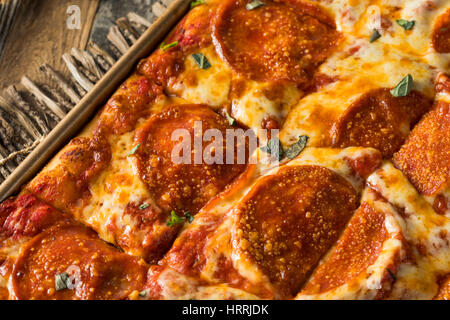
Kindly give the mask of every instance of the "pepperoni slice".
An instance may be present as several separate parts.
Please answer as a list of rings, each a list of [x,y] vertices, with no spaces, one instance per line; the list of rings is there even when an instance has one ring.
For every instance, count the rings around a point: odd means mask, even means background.
[[[246,164],[238,164],[237,151],[244,150],[248,156],[248,144],[243,150],[236,142],[234,150],[226,150],[226,129],[232,129],[227,120],[217,114],[208,107],[203,105],[178,105],[169,108],[151,118],[147,124],[137,134],[136,141],[140,146],[136,153],[138,167],[141,178],[147,185],[152,194],[154,194],[158,205],[167,210],[174,210],[181,216],[187,211],[193,214],[197,213],[209,200],[220,192],[246,169]],[[206,130],[213,129],[220,133],[223,137],[222,160],[226,163],[227,152],[234,152],[234,164],[207,164],[204,159],[196,157],[194,142],[194,129],[198,125],[198,132],[204,134]],[[172,135],[176,129],[183,130],[189,140],[186,146],[192,148],[189,155],[178,149],[182,140],[172,141]],[[173,150],[178,150],[180,155],[189,156],[186,162],[181,163],[171,158]],[[202,139],[201,145],[204,155],[211,151],[210,147],[213,142]],[[215,153],[220,154],[219,149],[211,152],[211,154]]]
[[[434,300],[450,300],[450,275],[448,275],[441,281],[440,288],[438,293],[434,298]]]
[[[308,295],[324,293],[348,283],[366,271],[369,266],[373,265],[380,255],[384,243],[390,235],[385,226],[385,214],[376,209],[368,203],[364,201],[351,220],[343,235],[335,248],[327,259],[325,263],[321,264],[300,294]],[[392,278],[388,276],[387,279],[392,282]],[[395,272],[392,268],[391,272]],[[390,272],[386,269],[386,273]]]
[[[432,37],[432,42],[433,46],[437,52],[442,53],[450,53],[450,9],[449,9],[437,19],[434,29]]]
[[[433,195],[445,188],[450,178],[450,104],[443,102],[438,102],[433,109],[421,121],[415,128],[405,144],[393,159],[395,166],[401,170],[409,179],[420,193],[427,195]]]
[[[262,1],[265,5],[249,11],[246,6],[249,2],[245,0],[227,0],[220,9],[214,25],[213,40],[219,53],[235,70],[251,79],[259,81],[273,81],[284,80],[296,83],[304,88],[311,80],[316,69],[329,55],[336,45],[339,35],[335,28],[334,21],[327,16],[319,7],[296,0]]]
[[[327,168],[315,166],[296,166],[283,168],[277,174],[263,178],[250,192],[238,207],[237,211],[239,222],[236,230],[233,235],[238,250],[257,264],[283,296],[291,297],[297,294],[307,275],[320,259],[337,240],[348,221],[357,207],[357,194],[349,182]]]
[[[97,300],[106,299],[124,299],[135,290],[141,290],[145,284],[147,269],[145,265],[140,263],[138,259],[122,253],[100,240],[94,232],[84,227],[78,226],[68,226],[61,228],[51,229],[34,238],[22,252],[15,263],[12,278],[13,289],[15,296],[19,299],[32,300],[48,300],[93,299]],[[57,276],[67,272],[75,288],[69,289],[56,290],[55,283]]]
[[[431,102],[421,94],[415,91],[411,92],[407,97],[396,97],[392,96],[388,89],[377,89],[365,94],[350,106],[347,110],[333,126],[331,130],[332,146],[342,148],[355,146],[364,147],[372,147],[378,149],[384,157],[391,158],[395,152],[399,150],[408,136],[411,129],[431,107]]]

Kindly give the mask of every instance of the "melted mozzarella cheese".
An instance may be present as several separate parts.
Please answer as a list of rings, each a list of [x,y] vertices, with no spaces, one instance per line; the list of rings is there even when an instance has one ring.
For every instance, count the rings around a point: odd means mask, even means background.
[[[185,227],[184,232],[197,228],[201,225],[212,215],[224,215],[224,220],[214,233],[208,236],[208,241],[202,253],[207,259],[204,267],[201,272],[201,278],[211,283],[217,282],[217,269],[220,257],[226,257],[231,260],[234,268],[241,276],[250,282],[256,284],[263,284],[269,291],[274,292],[271,284],[266,275],[259,269],[257,265],[246,256],[240,253],[237,249],[238,244],[234,242],[232,234],[235,227],[238,223],[237,219],[238,215],[233,211],[240,201],[262,177],[276,174],[283,166],[273,168],[273,167],[258,166],[255,172],[259,179],[249,179],[249,183],[240,186],[240,190],[233,190],[238,195],[226,195],[221,199],[221,203],[226,203],[226,211],[222,210],[218,211],[216,207],[201,211],[196,217],[194,223]],[[339,149],[333,149],[307,148],[303,152],[297,159],[284,164],[288,166],[314,165],[325,167],[333,171],[347,179],[355,188],[359,193],[363,188],[363,183],[352,171],[347,163],[346,159],[357,159],[361,157],[377,153],[374,149],[355,148]],[[396,244],[387,243],[387,245],[392,251]]]
[[[437,287],[436,283],[438,275],[447,273],[450,269],[450,218],[436,214],[430,204],[422,197],[418,193],[403,174],[393,166],[390,162],[386,162],[383,167],[368,178],[368,182],[388,201],[405,212],[404,217],[405,224],[404,235],[410,244],[415,263],[407,262],[401,265],[391,297],[395,299],[431,299],[436,293]]]
[[[207,286],[203,285],[199,285],[198,281],[178,273],[171,269],[167,269],[162,272],[157,281],[162,290],[160,294],[164,300],[222,300],[226,299],[233,300],[258,300],[258,297],[241,290],[224,285],[213,285]]]
[[[437,17],[449,7],[448,0],[434,0],[437,9],[426,10],[429,0],[319,0],[311,2],[322,4],[336,19],[337,29],[343,33],[343,39],[339,49],[319,68],[319,72],[337,80],[304,97],[302,92],[293,86],[285,86],[278,101],[273,101],[263,93],[271,89],[269,84],[246,80],[244,88],[238,97],[232,97],[232,82],[241,79],[226,62],[222,61],[213,46],[199,50],[211,64],[210,69],[201,69],[190,55],[186,58],[183,72],[171,83],[168,92],[180,98],[178,102],[207,104],[217,109],[231,105],[231,115],[238,121],[256,131],[267,116],[282,120],[286,119],[280,138],[285,145],[292,145],[302,135],[308,135],[310,147],[324,145],[331,125],[364,93],[382,87],[392,88],[407,74],[413,74],[416,89],[432,98],[435,75],[450,68],[450,54],[437,54],[430,46],[432,27]],[[392,206],[379,201],[371,200],[381,211],[389,213],[385,222],[386,230],[393,234],[400,231],[411,244],[416,263],[405,262],[401,264],[392,294],[392,298],[432,298],[437,289],[436,279],[438,274],[450,271],[450,223],[447,217],[437,215],[428,202],[417,193],[400,171],[396,170],[389,162],[367,180]],[[95,229],[105,241],[116,243],[117,235],[110,226],[114,226],[127,233],[136,228],[137,222],[123,213],[129,203],[155,202],[139,177],[134,158],[127,156],[135,144],[133,131],[120,136],[109,137],[112,148],[111,165],[90,185],[91,197],[88,204],[79,214],[77,219]],[[208,241],[205,252],[208,259],[200,278],[214,283],[220,256],[229,257],[240,275],[254,283],[264,281],[270,286],[261,271],[245,257],[235,253],[231,234],[236,215],[230,214]],[[158,279],[164,299],[257,299],[254,295],[223,285],[202,286],[195,280],[167,268]],[[364,188],[363,181],[352,173],[345,159],[355,158],[375,152],[371,149],[349,148],[344,150],[307,148],[299,157],[286,165],[317,165],[326,167],[347,179],[359,192]],[[382,272],[391,261],[392,254],[402,246],[399,240],[390,239],[383,244],[382,252],[377,260],[358,281],[357,285],[345,285],[322,296],[299,298],[373,298],[381,285]],[[279,168],[259,163],[252,178],[237,192],[215,200],[214,206],[200,212],[186,230],[208,222],[207,215],[221,215],[231,211],[249,190],[257,178],[276,173]],[[393,24],[385,30],[380,30],[382,37],[373,43],[369,43],[369,36],[382,16],[388,17]],[[407,32],[394,22],[400,18],[416,21],[414,29]],[[156,110],[176,101],[172,99],[152,106]],[[393,206],[404,209],[407,215],[401,219]],[[21,249],[19,244],[6,254],[13,257]],[[441,93],[439,99],[450,102],[449,95]],[[426,247],[426,255],[418,252],[418,245]],[[57,157],[47,169],[58,164]],[[6,281],[0,276],[0,288]],[[88,127],[83,135],[92,130]]]
[[[212,66],[207,69],[203,69],[198,66],[192,56],[188,56],[185,61],[184,71],[174,82],[170,84],[170,92],[192,103],[203,104],[218,108],[222,107],[228,99],[231,85],[231,70],[219,57],[216,53],[214,47],[212,46],[201,49],[198,53],[204,54]]]
[[[310,137],[309,146],[321,146],[329,144],[330,128],[353,103],[365,93],[377,88],[393,88],[408,74],[413,75],[415,88],[430,97],[434,95],[434,80],[438,72],[427,64],[405,57],[399,52],[380,42],[369,43],[367,39],[353,39],[343,52],[337,53],[319,68],[320,72],[338,80],[322,88],[317,92],[306,96],[295,106],[289,114],[280,134],[280,138],[283,144],[290,145],[296,142],[299,136],[306,135]],[[344,54],[352,48],[358,48],[357,52],[352,55]]]
[[[252,81],[247,81],[246,89],[247,89],[243,95],[237,99],[232,99],[232,116],[240,122],[253,129],[257,133],[257,129],[261,127],[264,119],[270,116],[280,120],[285,119],[291,108],[299,99],[301,96],[301,92],[293,86],[286,86],[284,89],[282,101],[273,101],[263,94],[264,90],[268,88],[268,84],[264,83],[259,83]]]
[[[244,81],[241,77],[236,74],[225,61],[221,60],[216,51],[214,46],[209,46],[198,51],[204,55],[211,64],[210,68],[204,70],[198,66],[192,56],[188,56],[185,61],[184,71],[170,84],[169,92],[192,103],[205,104],[218,109],[227,106],[231,99],[231,116],[244,125],[256,131],[261,125],[264,119],[270,116],[280,120],[284,119],[287,115],[290,109],[301,97],[301,93],[295,86],[291,85],[284,87],[280,98],[274,101],[267,97],[264,92],[271,89],[270,83],[261,83],[249,80],[245,80],[245,86],[239,97],[230,97],[232,84],[232,81]]]
[[[129,203],[134,203],[138,204],[149,200],[150,196],[146,187],[139,177],[135,163],[135,158],[128,156],[134,143],[133,132],[117,137],[112,137],[110,140],[113,148],[111,164],[91,186],[90,190],[92,195],[88,205],[83,210],[81,217],[82,221],[86,223],[100,233],[101,237],[105,240],[112,243],[116,243],[114,231],[109,228],[111,225],[116,226],[120,229],[126,227],[133,228],[134,224],[131,220],[126,221],[122,220],[124,211]]]
[[[91,227],[98,232],[101,238],[110,243],[117,244],[118,229],[124,236],[134,232],[135,237],[142,236],[143,240],[146,234],[140,234],[137,227],[138,219],[134,219],[131,215],[124,215],[125,210],[129,204],[133,204],[138,205],[144,203],[154,205],[154,199],[141,179],[137,167],[136,158],[130,155],[131,150],[135,147],[134,137],[137,129],[145,123],[146,119],[141,119],[138,124],[135,130],[119,136],[114,135],[109,137],[109,142],[111,146],[112,158],[109,165],[90,185],[91,196],[87,205],[80,210],[82,211],[77,213],[77,219]],[[183,101],[179,99],[161,99],[151,106],[153,111],[157,112],[166,106],[175,103],[182,103]],[[139,248],[130,248],[132,254],[140,255]]]

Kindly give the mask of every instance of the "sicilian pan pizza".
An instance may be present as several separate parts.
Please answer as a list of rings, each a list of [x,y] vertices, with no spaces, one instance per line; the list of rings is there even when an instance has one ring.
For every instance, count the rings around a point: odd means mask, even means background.
[[[16,196],[0,204],[0,299],[450,299],[450,0],[201,0],[192,2],[190,11],[150,56],[142,61],[86,127]]]

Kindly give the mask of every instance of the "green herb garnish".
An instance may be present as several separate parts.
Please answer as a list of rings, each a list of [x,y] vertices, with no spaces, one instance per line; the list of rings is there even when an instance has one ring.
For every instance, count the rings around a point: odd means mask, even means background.
[[[164,42],[162,43],[160,47],[161,50],[166,51],[169,49],[174,47],[178,45],[179,43],[180,42],[176,41],[169,44],[167,44]]]
[[[388,268],[389,269],[387,269],[390,276],[395,282],[397,279],[393,272]]]
[[[140,143],[137,145],[130,151],[129,156],[134,155],[140,147],[141,145],[141,143]]]
[[[68,288],[68,282],[70,282],[69,275],[65,272],[62,273],[55,276],[55,287],[56,291],[59,291],[64,290]]]
[[[149,207],[150,205],[146,203],[142,204],[139,208],[139,210],[143,210]]]
[[[395,21],[406,30],[410,30],[414,27],[415,23],[415,21],[413,20],[409,21],[404,19],[399,19]]]
[[[309,137],[305,135],[299,138],[298,142],[297,142],[288,149],[285,154],[288,159],[295,159],[306,147]]]
[[[189,223],[192,223],[194,221],[194,217],[190,212],[186,212],[184,215],[186,219],[187,219]]]
[[[400,81],[400,82],[395,88],[390,91],[393,96],[396,97],[404,97],[409,95],[412,89],[413,85],[413,77],[409,74],[404,78]]]
[[[225,113],[226,118],[231,126],[233,126],[236,122],[236,121],[233,117],[232,118],[226,110]]]
[[[143,298],[147,296],[147,291],[145,290],[139,292],[139,297],[142,297]]]
[[[192,9],[198,6],[206,3],[205,0],[199,0],[191,2],[190,6],[191,8]]]
[[[264,4],[263,2],[258,0],[255,0],[251,2],[246,5],[247,10],[252,10],[265,5]]]
[[[261,151],[273,155],[277,158],[278,161],[281,161],[283,157],[284,153],[284,151],[281,143],[279,139],[278,138],[274,138],[270,140],[266,146],[262,147],[261,146]]]
[[[172,227],[178,224],[181,224],[185,222],[185,218],[183,217],[179,217],[176,213],[176,212],[172,210],[171,212],[171,216],[167,224],[168,226]]]
[[[370,43],[374,42],[380,38],[381,36],[381,35],[377,29],[373,29],[372,35],[371,35],[370,39]]]
[[[197,54],[193,54],[192,56],[198,66],[202,69],[209,69],[211,66],[210,62],[208,60],[204,54],[200,53],[195,53]]]

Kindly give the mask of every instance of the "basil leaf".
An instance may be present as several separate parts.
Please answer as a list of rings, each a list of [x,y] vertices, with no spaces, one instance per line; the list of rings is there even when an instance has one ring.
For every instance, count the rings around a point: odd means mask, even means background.
[[[137,145],[130,151],[129,156],[133,155],[137,152],[141,145],[141,143],[140,143]]]
[[[192,9],[197,6],[202,5],[200,4],[204,4],[206,3],[205,0],[199,0],[191,2],[190,6],[191,8]]]
[[[377,29],[373,29],[373,32],[370,38],[370,43],[375,42],[377,40],[381,37],[381,35]]]
[[[298,142],[297,142],[289,148],[286,152],[286,157],[291,160],[294,159],[306,148],[309,137],[305,135],[299,138]]]
[[[413,20],[409,21],[404,19],[399,19],[395,21],[406,30],[410,30],[414,27],[415,23],[415,21]]]
[[[189,222],[190,223],[192,223],[194,221],[194,217],[190,212],[186,212],[184,215]]]
[[[144,290],[140,292],[139,293],[139,297],[142,297],[143,298],[147,296],[147,292],[148,291]]]
[[[192,55],[196,63],[201,69],[205,69],[205,70],[210,68],[211,66],[210,62],[208,60],[205,56],[205,55],[201,53],[197,53]]]
[[[270,140],[266,146],[262,147],[261,146],[261,151],[273,155],[277,158],[278,161],[281,161],[283,157],[284,153],[284,151],[281,143],[279,139],[278,138],[274,138]]]
[[[246,5],[247,10],[252,10],[265,5],[264,4],[264,3],[258,0],[255,0],[251,2]]]
[[[236,120],[229,115],[228,112],[225,111],[225,115],[230,125],[233,126],[236,122]]]
[[[171,216],[167,224],[170,227],[172,227],[178,224],[181,224],[185,222],[185,218],[183,217],[179,217],[176,213],[176,212],[172,210],[171,212]]]
[[[69,275],[65,272],[62,273],[55,276],[55,287],[56,291],[59,291],[64,290],[68,288],[67,283],[68,280],[69,282]]]
[[[176,46],[180,43],[177,41],[174,42],[169,44],[167,44],[164,42],[160,45],[161,50],[166,51],[171,48]]]
[[[409,74],[404,78],[400,81],[400,82],[395,88],[390,91],[393,96],[396,97],[404,97],[409,95],[412,89],[413,85],[413,77]]]
[[[139,208],[139,210],[143,210],[149,207],[150,205],[146,203],[142,204]]]

